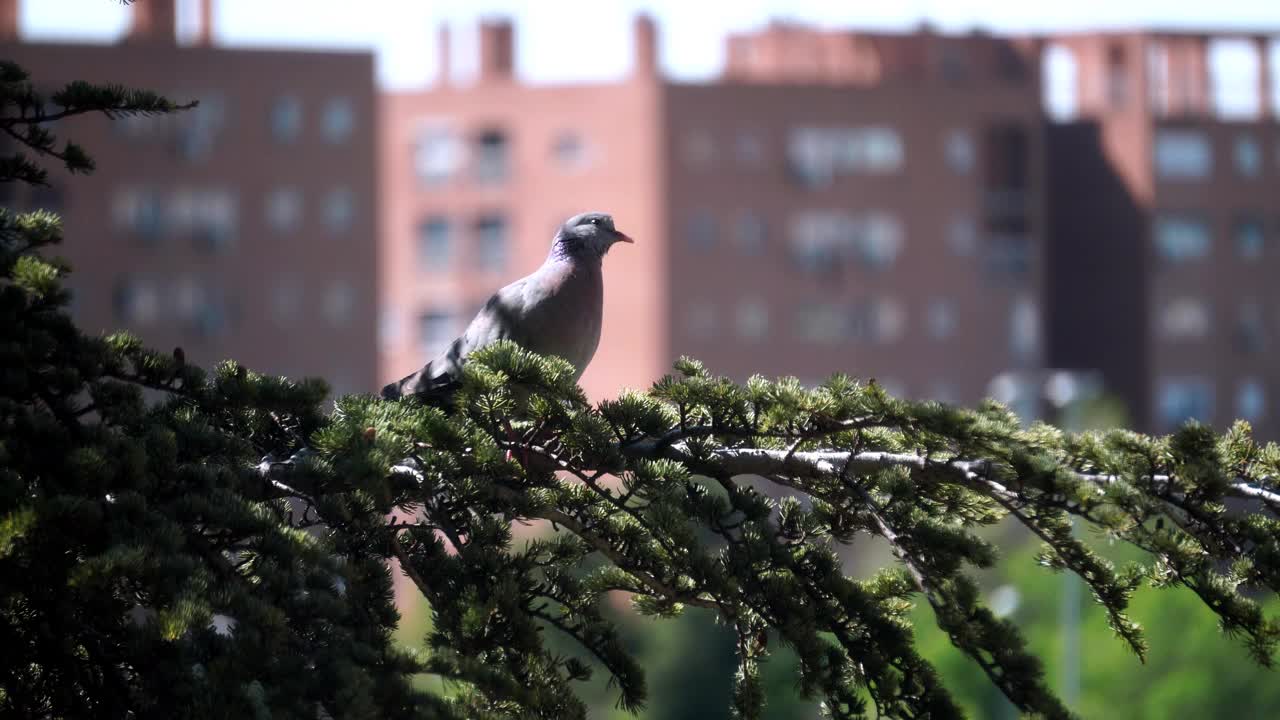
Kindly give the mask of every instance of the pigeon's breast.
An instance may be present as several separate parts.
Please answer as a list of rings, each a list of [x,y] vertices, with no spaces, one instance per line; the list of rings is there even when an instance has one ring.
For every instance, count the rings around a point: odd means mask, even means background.
[[[551,280],[558,288],[537,305],[541,317],[533,323],[538,329],[526,347],[541,354],[556,355],[568,361],[576,370],[576,377],[580,377],[594,356],[600,340],[602,321],[603,287],[599,268],[567,267],[559,270],[563,273]]]

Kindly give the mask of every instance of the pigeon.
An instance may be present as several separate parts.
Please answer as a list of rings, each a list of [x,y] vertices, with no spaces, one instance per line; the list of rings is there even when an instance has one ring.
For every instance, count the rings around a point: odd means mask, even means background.
[[[438,408],[448,406],[460,384],[463,365],[471,353],[500,340],[510,339],[528,351],[563,358],[575,368],[575,380],[579,379],[595,354],[601,334],[603,292],[602,259],[616,242],[634,243],[633,239],[615,228],[613,218],[607,213],[589,212],[570,217],[556,232],[547,259],[535,272],[506,286],[493,294],[463,332],[447,349],[416,372],[382,388],[381,397],[391,400],[412,396]]]

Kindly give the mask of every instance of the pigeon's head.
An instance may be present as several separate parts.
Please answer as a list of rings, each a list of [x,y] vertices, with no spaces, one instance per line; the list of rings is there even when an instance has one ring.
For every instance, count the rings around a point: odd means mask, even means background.
[[[602,258],[614,243],[620,242],[633,243],[632,239],[624,233],[616,229],[611,215],[599,212],[586,212],[572,217],[565,221],[556,234],[552,253],[572,258]]]

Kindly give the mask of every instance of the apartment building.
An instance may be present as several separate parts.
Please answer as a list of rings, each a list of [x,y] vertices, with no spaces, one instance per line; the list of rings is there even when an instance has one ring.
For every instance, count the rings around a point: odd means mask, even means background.
[[[1141,31],[1056,35],[1046,40],[1074,66],[1074,118],[1049,124],[1050,245],[1047,283],[1050,363],[1060,367],[1101,369],[1107,388],[1124,396],[1139,427],[1166,432],[1192,416],[1221,428],[1237,417],[1250,420],[1261,437],[1280,436],[1280,414],[1276,410],[1280,373],[1270,355],[1280,337],[1280,287],[1273,281],[1280,257],[1280,131],[1277,121],[1271,36],[1262,33]],[[1252,51],[1253,111],[1226,113],[1215,103],[1209,55],[1214,44],[1231,41]],[[1233,77],[1248,78],[1248,63]]]
[[[64,217],[65,242],[58,251],[72,263],[73,314],[84,329],[95,332],[128,329],[158,348],[183,347],[189,360],[207,365],[231,357],[263,372],[326,377],[338,393],[373,391],[376,379],[376,238],[378,233],[374,59],[366,52],[303,52],[215,47],[209,0],[199,3],[199,25],[190,36],[178,38],[177,0],[152,0],[131,5],[132,21],[126,35],[113,44],[23,42],[19,32],[19,0],[0,0],[0,43],[3,55],[28,69],[39,86],[52,91],[71,79],[115,83],[159,91],[178,101],[199,100],[197,109],[168,117],[78,118],[58,123],[55,132],[85,145],[98,163],[94,175],[72,177],[54,169],[49,189],[5,188],[4,205],[49,207]]]
[[[642,16],[634,23],[634,65],[628,77],[610,85],[540,86],[520,82],[514,67],[514,30],[505,22],[487,22],[479,29],[479,75],[468,86],[442,81],[429,88],[383,95],[381,141],[383,247],[380,258],[382,379],[397,378],[447,343],[494,288],[531,270],[543,259],[558,221],[584,209],[607,209],[638,244],[616,248],[606,260],[605,324],[600,352],[583,380],[588,393],[598,397],[649,384],[686,353],[733,377],[790,374],[814,384],[837,370],[875,378],[897,393],[969,403],[993,393],[1035,415],[1042,353],[1040,296],[1045,221],[1045,146],[1036,48],[985,35],[839,33],[820,41],[833,50],[800,64],[791,59],[813,44],[816,32],[783,24],[731,39],[724,77],[712,83],[676,83],[662,77],[654,22]]]

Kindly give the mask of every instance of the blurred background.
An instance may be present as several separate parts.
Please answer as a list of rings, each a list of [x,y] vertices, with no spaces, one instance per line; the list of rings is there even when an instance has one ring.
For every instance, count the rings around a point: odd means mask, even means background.
[[[1266,440],[1280,436],[1280,372],[1271,356],[1280,328],[1280,4],[1260,0],[1016,3],[1005,0],[888,3],[680,2],[241,0],[0,0],[0,56],[20,62],[47,88],[73,79],[125,83],[201,104],[176,118],[76,119],[61,131],[89,147],[99,171],[34,191],[0,188],[2,205],[51,208],[64,216],[76,317],[90,332],[129,328],[155,347],[182,346],[194,362],[235,358],[262,372],[326,377],[336,393],[367,392],[414,369],[449,342],[494,289],[539,265],[559,221],[585,209],[607,210],[637,242],[607,257],[605,335],[583,385],[595,399],[650,385],[683,353],[739,380],[754,372],[816,384],[836,370],[876,379],[897,395],[971,405],[985,396],[1071,429],[1118,426],[1163,433],[1192,417],[1220,428],[1242,417]],[[1211,615],[1183,596],[1139,594],[1133,615],[1150,630],[1153,658],[1143,666],[1115,641],[1080,585],[1034,567],[1034,543],[1009,529],[996,532],[1010,562],[984,579],[993,605],[1025,627],[1059,692],[1085,717],[1280,717],[1280,684],[1219,635]],[[652,675],[648,718],[725,717],[733,666],[732,641],[698,612],[668,623],[641,622],[620,604],[616,613]],[[921,613],[920,640],[976,717],[1013,717],[1010,709]],[[793,697],[790,659],[780,650],[770,666],[771,718],[816,718],[817,708]],[[881,547],[848,548],[849,572],[866,575],[891,560]],[[403,637],[412,642],[429,624],[429,612],[406,599]],[[601,681],[590,688],[600,719],[618,714]]]

